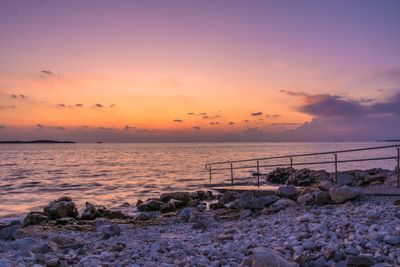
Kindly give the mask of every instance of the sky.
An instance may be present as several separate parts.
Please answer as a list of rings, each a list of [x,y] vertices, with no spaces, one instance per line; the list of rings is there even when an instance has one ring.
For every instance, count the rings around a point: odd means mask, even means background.
[[[0,140],[56,139],[83,142],[133,142],[274,141],[354,141],[400,139],[400,1],[255,1],[192,1],[188,0],[108,1],[44,1],[40,0],[22,1],[2,0],[0,6]]]

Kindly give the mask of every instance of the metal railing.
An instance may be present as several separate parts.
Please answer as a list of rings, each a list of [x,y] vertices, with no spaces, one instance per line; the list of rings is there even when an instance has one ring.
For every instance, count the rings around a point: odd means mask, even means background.
[[[295,166],[313,165],[334,164],[334,179],[337,183],[338,173],[338,164],[340,163],[361,162],[383,160],[396,160],[397,169],[397,187],[400,187],[400,144],[395,145],[390,145],[353,149],[333,151],[302,154],[298,154],[281,156],[276,156],[261,158],[256,158],[240,160],[225,161],[206,163],[205,168],[209,175],[209,180],[211,185],[213,172],[220,171],[230,170],[231,182],[232,186],[234,183],[234,170],[247,169],[254,169],[257,171],[253,174],[257,177],[257,186],[260,187],[260,168],[290,167],[290,178],[292,175],[294,165]],[[362,158],[338,160],[338,155],[340,154],[363,151],[388,149],[391,148],[396,148],[396,154],[393,156],[369,158]],[[305,162],[294,162],[295,157],[296,158],[315,156],[321,155],[333,155],[333,160]],[[259,164],[269,160],[275,160],[277,159],[288,159],[288,163],[278,164]],[[246,163],[249,162],[255,162],[255,165],[234,166],[234,164],[242,163]]]

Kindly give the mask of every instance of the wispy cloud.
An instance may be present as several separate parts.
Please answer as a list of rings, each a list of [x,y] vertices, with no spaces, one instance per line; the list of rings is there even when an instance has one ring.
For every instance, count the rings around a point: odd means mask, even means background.
[[[263,114],[263,112],[255,112],[251,113],[251,116],[262,116]]]
[[[48,70],[41,70],[41,73],[46,75],[53,76],[54,74],[52,71]]]
[[[198,126],[194,126],[193,129],[198,130],[200,130],[202,128]]]
[[[175,119],[172,121],[179,123],[185,122],[183,120],[179,119]]]

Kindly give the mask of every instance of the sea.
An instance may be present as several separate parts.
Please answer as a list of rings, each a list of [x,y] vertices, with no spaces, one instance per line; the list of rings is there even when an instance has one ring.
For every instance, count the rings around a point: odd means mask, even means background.
[[[115,207],[125,203],[135,204],[138,199],[145,199],[158,196],[164,192],[204,189],[210,182],[209,174],[205,167],[206,162],[237,160],[319,152],[323,152],[390,145],[396,144],[389,142],[343,142],[311,143],[306,143],[109,143],[91,144],[87,143],[65,144],[0,144],[0,218],[20,216],[32,210],[40,210],[51,201],[63,196],[71,196],[81,210],[86,201],[108,207]],[[391,159],[338,164],[339,171],[353,169],[384,168],[393,170],[396,166],[396,160]],[[380,149],[351,153],[338,153],[338,160],[395,156],[396,148]],[[234,163],[233,167],[248,166],[250,167],[233,171],[234,182],[244,180],[254,182],[255,160],[243,163]],[[293,158],[293,163],[309,163],[317,161],[331,161],[335,158],[333,152],[326,155]],[[231,179],[230,169],[213,172],[211,183],[230,183]],[[259,165],[288,164],[290,159],[260,160]],[[315,165],[300,165],[304,168],[334,170],[334,163]],[[267,173],[273,168],[261,167],[259,173]],[[230,164],[217,166],[221,168],[230,167]]]

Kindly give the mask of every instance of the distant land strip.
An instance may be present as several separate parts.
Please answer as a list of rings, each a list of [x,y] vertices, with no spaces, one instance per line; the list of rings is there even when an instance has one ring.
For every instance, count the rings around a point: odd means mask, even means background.
[[[50,144],[67,143],[75,143],[77,142],[71,141],[65,141],[47,140],[41,140],[23,141],[18,140],[14,141],[0,141],[0,144]]]

